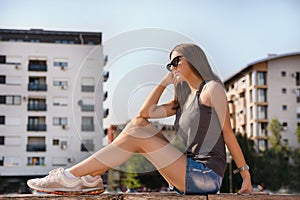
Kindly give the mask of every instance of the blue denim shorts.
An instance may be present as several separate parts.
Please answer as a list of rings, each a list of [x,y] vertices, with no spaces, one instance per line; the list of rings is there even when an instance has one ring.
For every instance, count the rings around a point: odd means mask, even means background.
[[[214,194],[218,192],[220,188],[222,181],[222,177],[220,176],[211,169],[207,167],[203,164],[199,162],[197,162],[190,158],[187,158],[186,175],[186,188],[185,192],[181,192],[174,188],[178,193],[183,194]]]

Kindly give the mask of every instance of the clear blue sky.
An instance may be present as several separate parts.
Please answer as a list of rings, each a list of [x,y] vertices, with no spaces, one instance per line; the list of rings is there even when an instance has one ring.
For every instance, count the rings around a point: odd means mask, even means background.
[[[51,30],[103,32],[103,43],[124,32],[146,28],[156,28],[174,31],[188,37],[204,48],[212,59],[221,78],[225,79],[238,71],[249,63],[265,57],[270,53],[280,54],[300,51],[300,0],[253,0],[249,1],[233,0],[156,0],[87,0],[83,1],[69,0],[0,0],[0,28],[22,29],[39,28]],[[130,70],[132,74],[142,73],[138,70]],[[165,57],[160,63],[164,64],[167,60],[167,53]],[[129,105],[132,98],[128,98],[125,103]],[[137,90],[135,86],[132,92],[136,94]],[[126,117],[117,121],[124,121]]]

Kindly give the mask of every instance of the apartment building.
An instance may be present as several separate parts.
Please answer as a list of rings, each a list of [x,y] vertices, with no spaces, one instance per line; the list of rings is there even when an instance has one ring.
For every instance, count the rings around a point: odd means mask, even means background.
[[[35,176],[44,175],[54,168],[71,166],[87,157],[102,147],[102,139],[103,135],[102,120],[107,110],[103,112],[103,101],[107,95],[103,90],[104,79],[103,74],[104,60],[102,42],[102,34],[95,32],[82,32],[48,31],[39,29],[21,30],[0,29],[0,174],[1,178],[10,177],[17,181],[16,177],[25,176]]]
[[[271,134],[268,129],[268,125],[272,119],[277,118],[283,126],[283,130],[281,134],[283,143],[292,147],[298,147],[299,145],[295,134],[298,126],[300,125],[300,52],[292,53],[280,55],[269,54],[267,58],[251,63],[224,81],[227,92],[229,103],[230,114],[233,130],[237,133],[247,134],[247,136],[255,141],[256,149],[261,150],[268,148],[268,138]]]

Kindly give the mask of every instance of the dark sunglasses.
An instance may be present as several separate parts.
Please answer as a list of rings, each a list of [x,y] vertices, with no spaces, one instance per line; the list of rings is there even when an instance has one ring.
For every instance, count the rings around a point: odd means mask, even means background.
[[[169,64],[168,63],[166,67],[168,71],[172,71],[172,66],[175,67],[177,67],[179,63],[180,59],[182,56],[179,56],[175,57]]]

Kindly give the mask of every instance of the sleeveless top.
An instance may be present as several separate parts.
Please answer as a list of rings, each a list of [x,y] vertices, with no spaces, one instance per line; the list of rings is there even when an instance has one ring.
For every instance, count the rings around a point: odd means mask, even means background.
[[[185,154],[190,158],[198,162],[200,162],[214,171],[223,178],[226,166],[226,157],[225,144],[222,131],[217,114],[214,108],[206,105],[202,104],[199,97],[202,90],[206,82],[202,82],[197,92],[191,96],[194,99],[187,100],[183,108],[178,108],[176,113],[176,117],[174,125],[175,129],[180,136],[183,140],[185,147]]]

